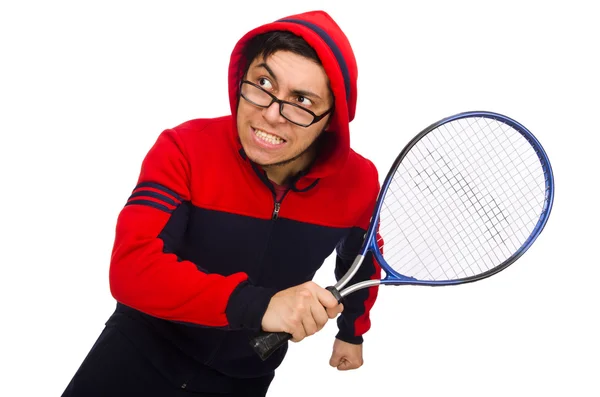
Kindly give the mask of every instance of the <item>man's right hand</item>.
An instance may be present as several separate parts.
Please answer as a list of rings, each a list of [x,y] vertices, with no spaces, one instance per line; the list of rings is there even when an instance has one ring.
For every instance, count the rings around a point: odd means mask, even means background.
[[[343,305],[338,303],[332,293],[310,281],[305,283],[279,292],[272,297],[262,320],[261,326],[264,331],[271,332],[286,332],[292,335],[292,341],[297,342],[321,330],[329,320],[334,318],[343,311]]]

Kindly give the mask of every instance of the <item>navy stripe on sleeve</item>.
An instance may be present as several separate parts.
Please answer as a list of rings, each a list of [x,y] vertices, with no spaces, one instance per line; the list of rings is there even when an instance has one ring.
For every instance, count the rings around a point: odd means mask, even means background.
[[[127,202],[124,206],[135,205],[144,205],[161,210],[162,211],[169,213],[169,214],[173,212],[173,210],[172,210],[166,206],[153,201],[147,200],[143,200],[135,199],[137,200],[132,200]]]
[[[173,197],[178,201],[181,202],[182,200],[180,196],[178,194],[171,190],[159,184],[152,182],[140,182],[133,191],[140,189],[141,188],[148,187],[163,191],[164,192]]]
[[[151,191],[143,191],[145,190],[140,191],[136,189],[137,191],[133,193],[130,197],[130,199],[138,197],[149,197],[157,199],[169,204],[173,206],[176,206],[180,203],[170,198],[165,195]]]
[[[172,213],[174,208],[172,207],[178,207],[182,201],[181,197],[173,191],[157,183],[151,182],[142,182],[137,185],[125,205],[144,205],[152,207],[168,213]],[[149,190],[153,189],[158,191]]]

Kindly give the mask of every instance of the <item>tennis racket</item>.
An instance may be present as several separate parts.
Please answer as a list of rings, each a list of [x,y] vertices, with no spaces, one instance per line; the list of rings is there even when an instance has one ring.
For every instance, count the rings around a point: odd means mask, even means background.
[[[543,230],[551,211],[554,193],[554,183],[550,162],[541,145],[531,132],[518,122],[500,114],[489,112],[465,112],[441,120],[431,125],[414,137],[398,155],[382,185],[362,247],[348,271],[334,286],[326,288],[339,300],[360,289],[381,285],[413,285],[436,286],[455,285],[481,280],[505,269],[523,255]],[[263,333],[250,342],[263,361],[291,338],[290,334],[282,332]],[[344,288],[355,274],[369,251],[385,273],[384,279],[363,281]]]

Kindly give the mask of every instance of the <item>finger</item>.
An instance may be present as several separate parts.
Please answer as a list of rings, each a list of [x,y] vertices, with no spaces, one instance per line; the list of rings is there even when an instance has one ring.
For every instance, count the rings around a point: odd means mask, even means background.
[[[314,335],[320,329],[317,324],[311,316],[304,321],[303,322],[303,326],[305,335],[308,336]]]
[[[293,340],[298,341],[302,340],[306,336],[311,327],[305,327],[306,317],[312,317],[310,309],[312,301],[314,298],[310,291],[306,290],[299,290],[295,298],[293,317],[288,320],[292,328],[291,333],[293,336]]]
[[[306,336],[309,336],[315,334],[320,328],[315,319],[313,316],[313,310],[312,305],[304,314],[302,318],[302,325],[304,329]]]
[[[289,333],[292,334],[292,341],[299,342],[307,336],[305,328],[303,322],[304,322],[304,318],[310,311],[310,305],[306,302],[310,302],[311,295],[300,292],[297,297],[294,309],[293,315],[288,318],[288,324],[290,328]]]
[[[330,318],[329,314],[320,303],[316,302],[315,305],[311,306],[311,310],[313,318],[318,328],[318,330],[321,330],[325,325],[329,319]]]
[[[334,352],[331,357],[329,363],[330,366],[333,367],[338,367],[341,363],[341,356],[338,354],[337,354]]]
[[[291,333],[292,335],[292,339],[290,339],[294,342],[299,342],[305,338],[307,336],[304,328],[302,325],[298,327]]]
[[[327,314],[330,319],[334,319],[335,318],[341,313],[342,313],[344,308],[342,304],[338,304],[335,308],[329,309],[327,309]]]
[[[298,342],[305,338],[306,337],[306,333],[304,327],[302,323],[301,318],[291,318],[288,324],[289,328],[290,326],[289,330],[285,331],[292,335],[292,339],[290,339],[294,342]]]
[[[319,301],[321,305],[328,309],[332,309],[336,307],[339,303],[337,300],[330,291],[321,288],[317,290],[316,296]]]

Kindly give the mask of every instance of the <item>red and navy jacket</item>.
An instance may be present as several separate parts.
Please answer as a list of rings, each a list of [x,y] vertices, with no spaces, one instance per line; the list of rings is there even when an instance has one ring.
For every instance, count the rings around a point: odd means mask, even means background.
[[[118,308],[109,322],[125,330],[148,327],[166,343],[176,346],[194,360],[233,377],[254,377],[272,372],[281,362],[286,352],[284,347],[263,363],[251,349],[249,341],[260,329],[261,320],[272,296],[279,291],[309,281],[332,253],[336,252],[335,277],[340,278],[352,263],[360,247],[372,213],[379,188],[378,174],[373,164],[350,148],[349,122],[353,119],[356,105],[356,63],[349,42],[334,21],[325,12],[312,12],[289,17],[257,28],[247,34],[237,43],[232,54],[229,74],[231,115],[218,118],[192,120],[162,132],[143,161],[138,182],[118,218],[110,268],[110,286]],[[263,172],[245,156],[237,135],[235,117],[239,96],[238,87],[245,64],[240,51],[249,38],[271,30],[288,30],[304,38],[316,51],[330,80],[336,106],[330,126],[323,134],[323,149],[310,169],[296,176],[282,199],[277,201],[274,187]],[[362,343],[362,336],[370,327],[369,312],[375,301],[377,288],[369,288],[350,295],[344,299],[345,311],[338,317],[339,339],[352,343]],[[369,254],[353,280],[380,278],[380,270]]]

